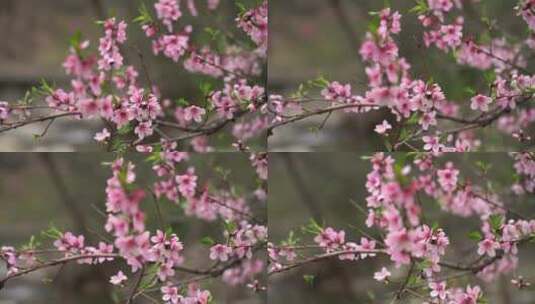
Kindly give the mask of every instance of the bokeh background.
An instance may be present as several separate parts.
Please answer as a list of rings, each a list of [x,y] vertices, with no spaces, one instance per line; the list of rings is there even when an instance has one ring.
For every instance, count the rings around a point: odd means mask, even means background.
[[[467,102],[469,98],[465,88],[470,85],[477,89],[484,86],[485,80],[482,74],[471,68],[457,65],[454,59],[435,48],[427,49],[422,45],[422,30],[415,15],[408,11],[416,5],[414,0],[379,1],[373,0],[287,0],[270,2],[270,53],[268,65],[269,69],[268,79],[270,94],[281,94],[286,96],[297,91],[298,85],[323,75],[328,79],[351,84],[353,88],[353,93],[363,95],[367,88],[367,79],[362,61],[358,52],[371,20],[368,12],[381,10],[388,3],[402,14],[402,32],[395,38],[400,48],[400,55],[406,58],[412,66],[411,75],[425,79],[432,78],[441,85],[449,100]],[[322,123],[325,116],[314,117],[276,129],[274,133],[268,140],[270,151],[382,151],[386,150],[382,140],[373,130],[377,124],[390,117],[388,113],[376,111],[358,115],[340,113],[332,116],[320,132],[313,131]],[[465,29],[471,32],[481,31],[481,23],[477,21],[477,15],[485,15],[497,21],[498,25],[508,33],[510,37],[527,38],[526,25],[513,9],[517,2],[512,0],[486,0],[477,5],[472,4],[468,1],[462,1],[466,7]],[[535,141],[521,145],[512,142],[492,128],[480,132],[486,146],[486,151],[508,151],[533,146]],[[313,96],[318,96],[319,92],[312,91]]]
[[[76,232],[85,231],[87,243],[93,244],[104,237],[109,238],[103,227],[106,220],[101,214],[105,207],[105,187],[107,178],[111,175],[110,169],[101,163],[114,160],[114,155],[105,153],[39,153],[23,154],[1,153],[0,161],[0,246],[19,246],[28,243],[32,235],[43,240],[43,248],[52,248],[50,241],[42,238],[41,233],[53,224],[62,230]],[[108,282],[110,276],[116,274],[120,268],[130,278],[130,272],[121,261],[94,267],[85,265],[69,264],[62,268],[54,267],[9,281],[0,292],[0,304],[43,304],[60,303],[65,304],[124,303],[122,295],[118,293],[119,302],[114,302],[112,296],[113,290]],[[212,263],[208,260],[209,248],[199,241],[207,235],[217,241],[221,241],[223,224],[219,222],[210,223],[185,216],[179,207],[165,200],[159,202],[165,223],[170,223],[185,245],[185,266],[203,269]],[[221,169],[229,170],[228,181],[239,193],[256,190],[256,174],[246,155],[219,153],[193,156],[189,164],[196,167],[200,183],[208,182],[221,186]],[[246,287],[230,287],[217,279],[204,281],[203,286],[210,289],[218,303],[232,303],[255,304],[265,303],[265,293],[256,294]],[[144,187],[151,186],[154,179],[150,163],[145,161],[142,155],[130,155],[127,159],[134,161],[138,178],[137,184]],[[146,214],[147,229],[153,232],[160,227],[154,202],[149,197],[142,202],[142,207]],[[251,201],[252,209],[257,218],[266,221],[265,203]],[[6,271],[4,263],[0,263],[0,277],[4,276]],[[135,303],[148,303],[141,296]],[[162,299],[157,291],[151,295],[158,299]],[[183,274],[181,279],[187,279],[189,275]],[[125,292],[131,289],[128,285]],[[266,255],[260,254],[261,259]]]
[[[365,187],[366,175],[371,169],[370,161],[361,159],[368,154],[354,153],[272,153],[270,157],[270,168],[268,209],[270,241],[276,243],[287,239],[291,230],[301,239],[300,244],[313,244],[312,236],[302,233],[301,228],[313,219],[327,227],[346,230],[346,240],[359,240],[366,233],[378,239],[378,231],[364,226],[367,192]],[[392,282],[399,282],[407,272],[407,268],[395,269],[387,257],[383,256],[361,261],[350,262],[334,259],[326,260],[269,277],[269,303],[322,304],[335,303],[339,304],[362,303],[391,303],[399,285],[394,283],[386,286],[373,279],[373,273],[385,266],[393,273]],[[509,187],[512,182],[512,159],[505,153],[466,154],[447,154],[440,162],[452,160],[461,171],[461,175],[483,186],[488,182],[499,193],[506,193],[500,198],[514,209],[529,218],[535,217],[535,208],[533,195],[520,200],[510,193]],[[434,201],[422,197],[424,211],[429,225],[436,221],[444,229],[452,241],[444,260],[463,263],[475,260],[475,242],[467,238],[468,233],[479,229],[479,218],[462,218],[446,214]],[[477,280],[470,281],[482,285],[490,304],[530,304],[535,302],[535,288],[519,291],[510,284],[511,275],[499,278],[489,285]],[[535,278],[532,271],[535,266],[535,245],[531,243],[520,249],[520,265],[515,275],[522,275],[533,282]],[[482,177],[477,161],[492,165],[487,174],[489,178]],[[409,300],[405,299],[396,303],[421,303],[415,298]],[[312,285],[304,280],[305,275],[315,276]],[[462,285],[471,282],[461,279],[455,283]],[[399,159],[402,153],[395,153],[394,158]]]
[[[11,101],[22,99],[26,91],[44,79],[61,87],[69,87],[70,79],[65,75],[62,64],[68,52],[70,38],[79,31],[90,41],[94,50],[98,45],[98,40],[102,34],[101,27],[94,22],[113,15],[128,22],[128,41],[125,50],[126,63],[136,66],[140,72],[139,82],[145,84],[145,78],[141,71],[140,60],[136,48],[142,51],[152,81],[159,86],[163,97],[173,100],[184,98],[193,103],[200,103],[202,95],[199,89],[201,82],[219,83],[209,77],[188,73],[182,65],[162,56],[153,57],[151,43],[144,35],[139,25],[131,21],[139,15],[138,10],[141,3],[145,3],[155,17],[153,6],[155,0],[134,1],[125,0],[3,0],[0,3],[0,35],[2,42],[0,49],[0,100]],[[35,141],[33,134],[41,134],[47,123],[28,126],[6,134],[0,134],[0,151],[103,151],[93,139],[94,134],[103,128],[102,122],[98,120],[75,121],[70,119],[62,119],[55,122],[45,137]],[[247,35],[237,28],[235,20],[239,10],[234,1],[222,1],[217,11],[206,15],[206,1],[196,0],[200,14],[198,18],[192,18],[187,11],[185,3],[181,6],[185,13],[178,23],[184,25],[190,24],[194,26],[196,43],[212,43],[209,34],[204,31],[205,27],[222,27],[240,39],[248,40]],[[210,143],[217,147],[229,147],[231,140],[228,135],[222,136],[213,135]],[[265,138],[250,142],[251,147],[265,151]],[[247,9],[257,4],[258,0],[241,0]],[[264,74],[254,81],[264,83],[267,76]]]

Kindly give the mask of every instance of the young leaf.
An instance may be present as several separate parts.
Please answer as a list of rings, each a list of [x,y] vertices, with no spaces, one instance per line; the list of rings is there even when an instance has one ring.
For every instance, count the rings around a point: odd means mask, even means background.
[[[502,224],[503,218],[502,216],[497,214],[490,215],[489,222],[494,232],[496,232],[500,230]]]
[[[469,233],[468,236],[471,240],[478,241],[482,240],[483,237],[482,236],[480,232],[478,231],[473,231]]]
[[[313,275],[303,275],[303,280],[304,278],[305,283],[311,286],[315,285],[314,284],[314,282],[315,276]]]
[[[212,246],[216,243],[215,242],[211,237],[207,236],[203,238],[202,238],[200,242],[201,242],[201,244],[208,246]]]

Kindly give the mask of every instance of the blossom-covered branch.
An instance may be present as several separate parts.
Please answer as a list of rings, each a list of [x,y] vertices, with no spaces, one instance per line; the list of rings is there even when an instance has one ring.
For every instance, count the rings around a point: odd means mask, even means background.
[[[267,228],[263,220],[267,187],[267,154],[251,154],[250,163],[257,178],[255,189],[239,188],[229,182],[230,171],[212,170],[214,175],[204,181],[197,175],[193,166],[186,166],[191,156],[186,153],[176,151],[176,143],[167,142],[161,147],[165,150],[148,154],[146,161],[152,162],[155,182],[147,191],[138,184],[134,163],[120,158],[109,164],[113,175],[107,180],[104,229],[111,237],[101,235],[97,245],[87,244],[87,236],[65,232],[53,227],[42,234],[53,240],[54,249],[48,249],[32,238],[30,243],[20,248],[4,245],[0,250],[0,262],[6,263],[8,272],[5,277],[0,278],[0,286],[7,289],[9,281],[39,270],[71,263],[94,265],[109,262],[120,262],[122,270],[110,277],[110,283],[125,289],[125,303],[130,303],[139,296],[146,296],[150,293],[161,292],[163,301],[171,304],[207,303],[212,296],[208,290],[201,289],[199,283],[212,278],[219,278],[230,286],[248,286],[258,292],[265,290],[261,277],[265,267],[262,253],[267,245]],[[209,248],[197,255],[205,258],[204,266],[188,266],[184,254],[192,244],[184,243],[169,225],[158,207],[160,227],[154,231],[147,230],[148,220],[145,209],[153,205],[144,203],[148,191],[155,197],[157,206],[166,201],[178,213],[204,221],[222,229],[220,236],[207,236],[200,242]]]
[[[514,197],[530,199],[535,192],[535,155],[531,153],[515,153],[511,155],[514,161],[513,170],[518,177],[503,187],[495,187],[488,172],[490,166],[482,162],[475,163],[477,170],[485,182],[473,181],[468,173],[463,171],[453,155],[421,152],[392,154],[378,153],[368,158],[373,169],[367,176],[366,187],[368,195],[365,199],[366,208],[356,205],[365,215],[365,221],[356,225],[356,229],[362,236],[358,241],[350,240],[346,231],[324,226],[313,220],[307,225],[301,228],[303,235],[291,232],[286,240],[269,243],[268,248],[270,262],[268,273],[273,276],[328,259],[337,259],[351,263],[382,256],[389,259],[393,265],[383,267],[373,275],[377,281],[393,284],[399,288],[393,298],[398,299],[406,295],[417,298],[424,299],[424,303],[480,303],[485,299],[481,287],[468,285],[474,283],[469,277],[467,282],[455,280],[461,276],[467,277],[474,276],[488,283],[500,276],[521,273],[519,251],[535,240],[535,220],[516,211],[506,198]],[[477,219],[481,229],[469,232],[466,243],[474,242],[469,251],[457,252],[460,240],[436,219],[437,212],[430,212],[433,204],[440,206],[440,212],[456,217]],[[512,283],[520,289],[530,285],[530,281],[518,276],[512,278]],[[409,268],[398,281],[391,278],[394,269]],[[308,234],[313,236],[313,245],[303,241]],[[463,261],[458,260],[462,254]]]
[[[178,64],[192,75],[197,74],[214,80],[200,83],[201,99],[189,100],[185,96],[176,100],[161,95],[158,85],[149,74],[148,63],[141,50],[127,41],[127,22],[112,17],[99,22],[105,34],[99,41],[97,50],[93,50],[89,41],[78,35],[72,38],[69,54],[63,65],[67,74],[72,77],[70,88],[57,88],[44,81],[18,102],[0,102],[0,133],[5,133],[14,129],[41,122],[48,122],[46,129],[56,120],[70,117],[76,119],[101,119],[106,127],[94,137],[97,142],[106,143],[109,150],[120,151],[135,149],[142,151],[152,150],[154,145],[160,145],[160,139],[171,140],[180,143],[182,151],[192,150],[203,153],[215,149],[209,145],[208,136],[227,132],[229,126],[232,142],[241,146],[251,139],[260,138],[267,124],[263,109],[266,102],[264,68],[267,55],[267,1],[259,2],[258,6],[247,8],[239,5],[240,11],[235,19],[236,29],[228,29],[215,25],[202,31],[182,22],[186,11],[178,0],[158,0],[152,10],[144,5],[140,7],[140,15],[133,21],[139,24],[147,39],[151,42],[154,55],[166,57],[171,65]],[[218,9],[219,1],[210,1],[203,5],[204,18],[211,20]],[[126,62],[124,53],[131,49],[140,57],[140,68]],[[200,18],[201,12],[197,7],[194,0],[187,0],[187,10],[192,18]],[[199,44],[196,38],[210,29],[211,43]],[[140,74],[144,75],[145,84],[139,78]]]
[[[425,51],[430,52],[436,47],[440,52],[452,54],[458,65],[470,67],[479,73],[479,77],[486,85],[478,87],[467,84],[468,97],[463,100],[456,101],[449,99],[439,83],[432,79],[426,79],[414,74],[410,62],[401,56],[396,38],[401,32],[401,14],[389,8],[370,14],[373,18],[359,51],[362,61],[366,64],[367,90],[361,94],[354,94],[352,85],[320,77],[300,86],[298,91],[290,96],[270,95],[268,108],[271,115],[270,131],[274,132],[282,126],[317,115],[326,115],[322,127],[334,111],[361,114],[376,110],[387,109],[391,114],[392,119],[387,119],[375,127],[375,132],[384,137],[386,149],[393,150],[464,152],[479,149],[488,149],[476,131],[493,126],[493,132],[504,133],[520,143],[532,143],[531,128],[535,119],[533,104],[535,89],[535,78],[529,70],[529,53],[534,49],[533,0],[522,0],[516,9],[529,25],[529,34],[525,37],[519,37],[520,42],[512,43],[505,37],[509,35],[487,18],[480,17],[485,26],[480,33],[464,27],[463,8],[461,1],[447,0],[443,1],[421,0],[408,15],[417,17],[422,26]],[[494,37],[490,42],[484,39],[488,34]],[[321,96],[315,96],[314,92],[319,90]]]

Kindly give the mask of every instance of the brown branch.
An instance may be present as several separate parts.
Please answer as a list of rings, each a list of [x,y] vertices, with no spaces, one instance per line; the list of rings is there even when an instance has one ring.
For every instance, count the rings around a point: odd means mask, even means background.
[[[109,253],[111,254],[85,254],[66,257],[54,260],[25,269],[9,275],[0,280],[0,291],[4,286],[10,280],[30,273],[55,266],[62,265],[71,262],[87,259],[112,258],[115,259],[124,259],[124,257],[118,254]],[[186,273],[215,276],[219,276],[227,269],[234,266],[242,261],[242,259],[232,260],[229,264],[220,268],[212,267],[206,270],[200,270],[179,266],[173,268],[177,270]],[[260,249],[265,247],[265,243],[261,243],[254,248],[254,252]],[[35,252],[43,253],[54,252],[58,252],[57,250],[51,249],[50,250],[36,251]],[[34,252],[32,251],[22,251],[19,253],[30,252]]]
[[[347,254],[387,254],[387,249],[376,249],[374,250],[346,250],[327,253],[307,258],[301,261],[278,268],[268,272],[268,275],[283,272],[312,263]],[[454,264],[447,262],[438,262],[438,265],[454,270],[469,272],[475,274],[477,274],[487,267],[504,257],[504,252],[498,250],[496,256],[484,259],[484,256],[472,263],[468,266],[464,266],[459,264]],[[305,245],[293,247],[291,246],[281,247],[279,248],[302,249],[314,249],[318,247],[314,245],[309,246]],[[527,238],[511,241],[511,243],[522,244],[534,239],[535,237],[527,237]],[[423,260],[417,258],[414,260]]]
[[[218,267],[217,263],[205,270],[197,270],[194,272],[187,272],[191,273],[198,274],[198,276],[188,279],[180,281],[175,281],[171,286],[182,286],[187,284],[221,276],[225,271],[238,265],[242,263],[247,257],[243,257],[241,258],[235,258],[227,263],[223,265]],[[261,249],[265,249],[266,243],[262,243],[255,246],[253,250],[255,252]],[[147,289],[146,292],[151,292],[161,290],[158,288],[151,289]],[[176,270],[181,270],[181,267],[175,267]],[[140,295],[140,292],[136,296]]]
[[[351,254],[371,254],[386,253],[386,250],[347,250],[328,253],[323,254],[311,257],[298,262],[292,264],[286,265],[280,268],[274,269],[268,272],[268,275],[271,275],[279,273],[288,271],[293,269],[299,267],[312,263],[314,263],[342,255]]]
[[[476,45],[473,46],[480,52],[509,66],[518,70],[525,74],[531,74],[531,72],[515,63],[499,57],[491,52],[485,50]]]
[[[121,258],[121,256],[114,254],[97,254],[99,255],[91,254],[85,255],[80,255],[63,258],[51,261],[43,264],[37,265],[27,269],[23,270],[17,272],[7,276],[0,280],[0,290],[4,286],[6,282],[17,277],[46,268],[47,268],[75,261],[86,259],[111,258]]]
[[[407,285],[409,282],[414,270],[415,266],[415,262],[413,261],[411,261],[410,267],[408,272],[406,276],[404,281],[399,288],[394,299],[394,303],[396,300],[400,300],[403,294],[406,289]]]
[[[141,269],[137,280],[130,293],[130,295],[126,303],[127,304],[132,304],[135,297],[137,291],[140,285],[143,278],[145,272],[145,268],[143,266],[142,269]]]
[[[379,105],[373,104],[341,104],[343,105],[338,105],[325,108],[293,116],[285,120],[280,121],[272,124],[268,128],[268,134],[272,134],[273,130],[276,128],[295,122],[309,118],[309,117],[321,115],[345,109],[354,109],[370,107],[369,108],[379,107]]]
[[[42,134],[36,135],[41,138],[45,136],[47,133],[49,129],[55,121],[55,117],[54,119],[51,119],[48,123],[44,129],[41,133]]]
[[[144,56],[140,48],[136,47],[135,46],[135,50],[138,55],[143,71],[144,74],[148,84],[150,87],[150,92],[152,92],[154,87],[154,84],[151,77],[147,66],[144,59]]]
[[[229,123],[234,122],[239,118],[250,111],[243,110],[235,114],[234,118],[228,119],[220,120],[213,123],[212,126],[198,129],[189,129],[175,123],[164,121],[158,120],[157,123],[164,126],[181,130],[187,132],[192,132],[192,133],[175,137],[168,138],[168,141],[173,142],[179,142],[201,136],[208,136],[213,134],[217,132],[226,127]],[[159,144],[159,141],[150,143],[152,145]]]
[[[71,116],[81,116],[81,112],[70,112],[68,113],[62,113],[49,116],[35,118],[30,120],[16,122],[4,128],[0,128],[0,133],[2,133],[22,127],[28,125],[36,123],[43,122],[56,119],[59,118]]]

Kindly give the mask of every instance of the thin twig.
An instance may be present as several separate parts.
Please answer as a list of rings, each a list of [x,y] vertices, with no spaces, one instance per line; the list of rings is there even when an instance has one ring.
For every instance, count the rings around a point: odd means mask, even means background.
[[[139,288],[145,272],[145,267],[143,266],[140,271],[139,275],[130,293],[130,295],[126,303],[127,304],[132,304],[138,288]]]

